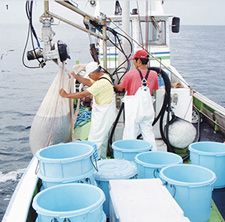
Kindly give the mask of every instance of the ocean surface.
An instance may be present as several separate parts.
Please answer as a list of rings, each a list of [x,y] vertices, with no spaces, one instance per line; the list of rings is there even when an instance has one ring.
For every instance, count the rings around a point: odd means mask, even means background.
[[[29,147],[29,133],[32,121],[46,93],[59,69],[53,62],[48,62],[45,67],[36,69],[23,67],[22,58],[27,35],[27,24],[0,24],[0,29],[1,33],[0,38],[0,222],[8,204],[11,196],[21,176],[32,157],[32,154]],[[224,92],[225,78],[225,26],[182,26],[179,34],[171,34],[171,62],[183,76],[190,86],[219,104],[225,108],[225,96]],[[71,58],[67,63],[67,67],[70,71],[76,60],[85,63],[91,60],[89,53],[88,36],[80,31],[76,31],[66,25],[53,27],[56,34],[54,40],[62,39],[69,46]],[[25,63],[29,66],[37,66],[36,62],[33,61]],[[37,26],[38,35],[40,35],[40,26]],[[26,51],[32,49],[29,43]]]

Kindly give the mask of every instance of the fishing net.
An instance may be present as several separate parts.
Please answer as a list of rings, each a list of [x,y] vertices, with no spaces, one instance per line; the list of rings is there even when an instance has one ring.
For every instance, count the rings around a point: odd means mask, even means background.
[[[70,139],[70,128],[71,124],[69,99],[65,99],[59,95],[59,89],[64,88],[68,93],[69,83],[66,77],[64,64],[63,64],[52,83],[33,121],[31,127],[29,141],[31,150],[33,154],[38,150],[47,146],[60,143],[61,142],[68,142]]]
[[[187,121],[176,116],[174,116],[172,120],[169,123],[169,127],[167,126],[165,127],[168,127],[168,138],[171,145],[176,148],[180,149],[184,149],[192,143],[194,142],[197,134],[197,131],[193,124]]]

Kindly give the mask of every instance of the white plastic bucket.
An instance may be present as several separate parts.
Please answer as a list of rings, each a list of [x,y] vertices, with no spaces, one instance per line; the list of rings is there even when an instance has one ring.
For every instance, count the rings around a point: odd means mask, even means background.
[[[216,176],[214,172],[204,167],[199,166],[197,165],[182,164],[170,166],[163,168],[160,172],[160,177],[165,183],[167,188],[171,194],[175,199],[184,212],[184,215],[189,218],[191,222],[206,222],[210,217],[211,202],[213,186],[216,180]]]
[[[69,222],[84,222],[88,221],[101,222],[105,222],[106,220],[103,210],[102,206],[105,199],[104,194],[102,190],[95,186],[90,185],[86,184],[80,184],[67,184],[55,186],[44,190],[35,196],[33,202],[32,206],[36,211],[38,215],[38,222],[49,222],[53,221],[62,222],[62,221]]]
[[[119,140],[114,142],[113,141],[112,147],[115,160],[116,159],[125,159],[130,161],[134,161],[136,155],[142,152],[150,151],[152,149],[153,145],[149,142],[142,140]]]
[[[214,188],[224,188],[225,186],[225,144],[217,142],[197,142],[189,145],[190,155],[190,159],[192,164],[199,165],[207,168],[213,171],[216,175],[217,179],[214,185]]]
[[[103,208],[107,218],[109,217],[109,198],[110,200],[109,193],[109,180],[124,179],[130,179],[135,178],[135,177],[137,173],[137,168],[135,163],[130,161],[117,159],[104,159],[106,160],[102,160],[98,161],[98,172],[95,172],[94,174],[96,182],[99,188],[101,188],[105,194],[106,200],[103,205]]]
[[[167,166],[173,165],[176,164],[182,164],[183,162],[182,158],[178,155],[173,153],[167,152],[157,151],[154,151],[150,152],[144,152],[136,155],[135,160],[135,161],[137,165],[138,172],[138,176],[136,176],[140,179],[149,178],[159,178],[159,173],[161,169]]]
[[[93,162],[91,157],[94,151],[93,147],[89,145],[80,143],[66,143],[68,144],[61,143],[61,144],[50,146],[43,149],[36,151],[35,156],[37,157],[40,170],[38,176],[43,177],[66,180],[78,180],[84,178],[84,175],[90,174],[94,172]]]

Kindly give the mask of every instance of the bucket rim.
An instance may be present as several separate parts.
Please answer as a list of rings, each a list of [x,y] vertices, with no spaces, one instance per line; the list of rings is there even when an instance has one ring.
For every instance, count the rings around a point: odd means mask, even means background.
[[[91,145],[83,143],[79,143],[83,145],[81,146],[85,146],[91,149],[88,152],[81,156],[72,157],[64,158],[50,159],[52,158],[43,157],[39,154],[42,152],[48,149],[53,148],[56,146],[62,145],[64,146],[68,146],[72,145],[68,143],[64,144],[64,143],[61,144],[62,143],[46,147],[39,150],[35,153],[35,156],[38,160],[39,161],[47,163],[66,163],[73,162],[75,160],[81,160],[89,158],[94,152],[94,148]],[[61,149],[63,149],[62,147]]]
[[[136,149],[129,150],[120,148],[112,148],[117,151],[121,151],[125,153],[129,153],[140,152],[148,150],[150,151],[152,147],[148,148]]]
[[[205,141],[207,142],[202,141],[200,142],[196,142],[189,145],[188,148],[191,152],[197,153],[202,155],[211,156],[224,156],[225,154],[225,150],[222,152],[209,152],[198,150],[197,149],[192,147],[193,145],[198,144],[217,144],[221,146],[224,146],[225,148],[225,144],[217,142]]]
[[[167,166],[169,165],[167,164],[157,164],[147,163],[143,161],[142,162],[139,158],[138,160],[138,157],[149,153],[149,155],[151,155],[150,153],[161,153],[165,154],[166,153],[171,156],[175,156],[180,160],[175,163],[173,163],[169,164],[170,165],[182,164],[183,163],[183,159],[178,155],[170,152],[162,151],[152,151],[150,152],[144,152],[140,153],[135,156],[135,162],[142,165],[147,167],[162,168]]]
[[[153,146],[152,143],[149,142],[144,140],[138,139],[123,139],[125,140],[121,139],[123,140],[118,140],[113,142],[112,145],[114,145],[118,143],[125,142],[138,142],[136,141],[147,144],[151,146]]]
[[[67,144],[81,143],[89,145],[93,144],[91,145],[96,145],[96,143],[92,141],[86,140],[80,140],[76,141],[72,141]]]
[[[153,146],[150,142],[142,140],[136,139],[137,140],[128,139],[126,140],[118,140],[112,143],[112,149],[115,150],[129,153],[136,152],[148,151],[152,149],[153,147]],[[116,144],[123,142],[127,142],[125,141],[129,142],[133,142],[138,141],[142,143],[144,143],[149,146],[145,146],[147,147],[136,149],[138,148],[134,149],[128,149],[117,147]]]
[[[94,210],[104,203],[105,199],[105,196],[103,191],[99,188],[93,185],[88,184],[84,184],[74,183],[72,184],[64,184],[50,187],[45,189],[37,194],[34,198],[32,204],[33,207],[38,214],[46,215],[47,213],[47,216],[52,216],[61,218],[78,216],[89,212]],[[100,198],[96,202],[89,206],[78,210],[73,210],[64,212],[60,211],[55,211],[47,210],[37,204],[37,198],[45,192],[47,192],[51,189],[56,189],[63,186],[88,186],[94,188],[92,189],[98,190],[100,194]]]
[[[162,178],[164,180],[169,184],[178,185],[178,186],[193,187],[201,187],[207,185],[213,185],[216,180],[217,179],[215,173],[211,170],[207,168],[198,165],[190,164],[178,164],[174,165],[168,166],[164,168],[160,171],[160,178]],[[164,175],[164,171],[169,168],[171,168],[172,167],[191,167],[200,168],[205,170],[211,173],[212,174],[212,178],[206,181],[200,182],[184,182],[171,179]]]

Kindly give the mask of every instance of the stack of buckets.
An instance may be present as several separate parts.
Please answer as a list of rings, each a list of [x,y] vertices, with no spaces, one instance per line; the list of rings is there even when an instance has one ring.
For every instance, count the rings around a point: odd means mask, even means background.
[[[93,173],[95,172],[94,161],[96,157],[94,144],[89,144],[92,142],[86,141],[81,142],[74,142],[65,144],[63,143],[47,147],[36,152],[35,156],[37,157],[39,166],[38,176],[42,179],[43,189],[40,193],[36,195],[33,201],[33,206],[38,214],[38,222],[57,221],[71,222],[76,221],[88,221],[105,222],[106,218],[103,209],[103,203],[105,200],[105,196],[102,190],[96,186]]]
[[[219,144],[194,143],[189,146],[190,153],[191,165],[183,164],[182,158],[179,155],[167,152],[151,151],[152,145],[148,142],[141,140],[120,140],[112,144],[114,159],[99,160],[95,171],[93,160],[97,152],[94,152],[94,144],[79,142],[55,145],[41,150],[36,153],[40,169],[38,176],[42,179],[44,190],[34,197],[33,206],[37,212],[39,222],[52,221],[85,221],[106,222],[106,217],[109,217],[109,180],[141,178],[160,178],[171,194],[180,206],[184,212],[184,216],[188,217],[191,222],[203,222],[208,220],[210,216],[210,212],[212,192],[215,183],[216,188],[225,187],[225,180],[222,174],[225,168],[225,144]],[[213,153],[218,159],[208,160]],[[217,154],[214,153],[216,145],[218,148]],[[220,166],[215,165],[218,162]],[[218,178],[216,184],[216,175]],[[97,184],[98,186],[92,186]]]
[[[65,144],[63,143],[56,145],[51,146],[37,151],[35,154],[38,160],[40,171],[39,169],[38,176],[42,179],[43,187],[44,189],[48,188],[52,186],[62,184],[74,182],[80,182],[85,183],[85,182],[93,184],[94,183],[93,176],[94,171],[93,162],[92,158],[94,151],[93,147],[87,144],[83,143],[79,143],[73,142],[75,143],[69,143]]]

